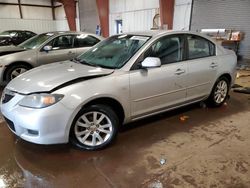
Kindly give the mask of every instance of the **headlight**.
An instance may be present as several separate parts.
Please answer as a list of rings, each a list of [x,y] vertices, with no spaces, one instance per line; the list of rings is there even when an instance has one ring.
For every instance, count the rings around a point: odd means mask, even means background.
[[[61,100],[64,96],[65,95],[57,94],[31,94],[33,95],[29,95],[23,98],[19,103],[20,106],[32,108],[42,108],[50,106],[56,103]]]

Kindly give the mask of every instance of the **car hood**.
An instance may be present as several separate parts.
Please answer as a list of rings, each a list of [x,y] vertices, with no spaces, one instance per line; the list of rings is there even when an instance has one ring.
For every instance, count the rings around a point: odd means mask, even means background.
[[[18,52],[25,51],[25,49],[17,46],[4,46],[0,47],[0,56],[6,55]]]
[[[105,69],[98,67],[94,67],[81,64],[70,61],[65,61],[63,62],[53,63],[49,65],[45,65],[31,70],[19,76],[11,81],[7,86],[7,88],[13,91],[23,94],[27,94],[41,92],[52,92],[60,88],[79,82],[98,77],[107,75],[112,73],[115,71],[112,69]]]

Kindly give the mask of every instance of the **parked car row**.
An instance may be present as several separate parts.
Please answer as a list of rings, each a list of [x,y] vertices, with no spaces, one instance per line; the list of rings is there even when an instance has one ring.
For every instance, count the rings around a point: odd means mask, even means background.
[[[27,141],[39,144],[54,144],[70,142],[81,149],[94,150],[104,148],[114,140],[121,125],[159,113],[201,101],[205,101],[212,106],[221,106],[227,98],[230,88],[234,82],[236,74],[236,56],[234,52],[225,49],[206,36],[190,32],[159,31],[132,33],[112,36],[97,44],[101,39],[94,35],[81,33],[43,33],[14,48],[5,49],[11,54],[1,56],[1,77],[10,82],[3,91],[1,102],[1,111],[11,131],[18,136]],[[18,75],[30,68],[55,61],[60,62],[38,67],[21,75]],[[62,61],[76,56],[74,60]],[[88,51],[78,56],[77,55],[86,50]]]
[[[4,46],[0,47],[0,83],[3,84],[7,83],[19,75],[30,69],[41,65],[48,64],[54,62],[68,60],[73,59],[93,46],[103,39],[102,37],[93,34],[80,32],[49,32],[37,35],[16,46]]]

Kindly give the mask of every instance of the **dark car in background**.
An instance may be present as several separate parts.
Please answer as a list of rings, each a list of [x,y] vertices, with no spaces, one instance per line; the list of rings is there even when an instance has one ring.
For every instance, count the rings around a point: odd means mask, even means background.
[[[22,30],[7,30],[9,31],[4,31],[0,33],[0,46],[14,45],[18,45],[19,44],[36,35],[36,33],[30,31]]]

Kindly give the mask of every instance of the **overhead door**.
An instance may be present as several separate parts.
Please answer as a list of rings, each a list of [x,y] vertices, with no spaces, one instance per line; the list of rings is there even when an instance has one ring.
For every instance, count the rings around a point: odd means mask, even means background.
[[[240,43],[239,55],[246,59],[250,59],[250,0],[242,0],[238,1],[232,0],[215,0],[211,1],[205,0],[193,0],[193,6],[191,22],[191,30],[194,31],[206,28],[213,28],[211,29],[220,28],[231,29],[235,30],[239,30],[245,33],[244,40]]]

